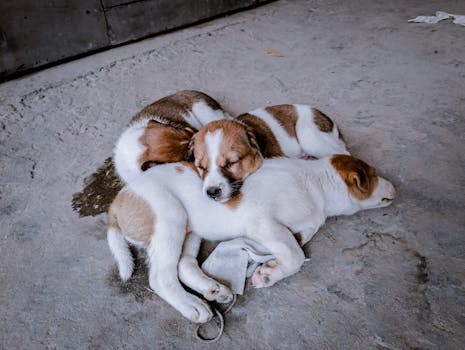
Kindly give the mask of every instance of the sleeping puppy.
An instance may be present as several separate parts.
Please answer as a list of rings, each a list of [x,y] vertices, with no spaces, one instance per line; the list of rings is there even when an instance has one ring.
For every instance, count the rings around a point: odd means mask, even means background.
[[[213,199],[222,202],[228,201],[238,192],[244,179],[259,168],[264,158],[280,157],[285,156],[292,158],[306,158],[310,156],[319,158],[333,154],[348,154],[345,144],[337,127],[332,120],[321,112],[306,105],[278,105],[256,110],[233,119],[214,121],[203,127],[193,138],[190,146],[197,166],[203,179],[203,189],[206,194]],[[206,141],[206,135],[214,132],[221,129],[221,137],[209,142]]]
[[[205,124],[211,121],[230,117],[213,98],[199,91],[184,90],[165,97],[147,106],[134,116],[129,125],[122,134],[115,145],[113,159],[117,174],[126,184],[131,178],[154,165],[182,161],[187,159],[189,142],[193,134]]]
[[[349,215],[361,210],[388,206],[396,195],[393,185],[377,175],[375,169],[360,160],[348,155],[334,155],[314,161],[280,158],[264,160],[262,166],[246,179],[241,190],[234,199],[225,204],[214,201],[205,196],[202,190],[202,181],[194,166],[187,162],[161,165],[151,168],[132,180],[120,192],[111,206],[108,215],[108,241],[111,251],[117,262],[121,279],[126,282],[132,274],[134,266],[128,243],[144,246],[148,253],[150,287],[160,296],[193,322],[207,322],[213,314],[207,304],[184,289],[178,280],[178,265],[188,225],[194,233],[207,240],[226,240],[242,237],[255,241],[276,258],[257,268],[251,280],[257,288],[269,286],[299,270],[304,260],[303,252],[293,235],[299,232],[302,244],[310,240],[328,216]],[[206,276],[201,273],[194,258],[186,263],[179,263],[179,278],[192,289],[204,293]],[[223,129],[205,134],[206,143],[219,145],[224,138]],[[217,297],[229,298],[229,294]]]

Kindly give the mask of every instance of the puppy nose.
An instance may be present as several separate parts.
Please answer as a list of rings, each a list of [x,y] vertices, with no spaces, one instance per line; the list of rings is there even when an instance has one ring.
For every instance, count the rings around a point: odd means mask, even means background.
[[[221,194],[222,191],[220,187],[216,187],[212,186],[213,187],[208,187],[206,190],[207,195],[212,198],[214,199],[218,198]]]

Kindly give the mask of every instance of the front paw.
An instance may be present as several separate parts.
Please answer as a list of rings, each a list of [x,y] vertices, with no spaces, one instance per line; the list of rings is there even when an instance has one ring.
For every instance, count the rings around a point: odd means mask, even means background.
[[[272,285],[276,282],[273,277],[273,274],[276,270],[277,264],[276,260],[270,260],[256,269],[252,277],[252,283],[255,288],[259,288],[268,287]]]
[[[203,296],[208,300],[211,301],[215,301],[219,303],[228,303],[232,301],[233,297],[231,290],[227,287],[219,283],[213,282],[213,280],[211,284],[209,287],[206,291],[203,292]]]
[[[196,323],[205,323],[209,321],[213,316],[213,314],[208,304],[198,298],[194,297],[187,304],[183,305],[180,310],[183,316]]]

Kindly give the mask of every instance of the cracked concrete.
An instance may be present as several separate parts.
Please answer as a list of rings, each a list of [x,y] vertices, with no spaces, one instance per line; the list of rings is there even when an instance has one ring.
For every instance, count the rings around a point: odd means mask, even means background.
[[[278,1],[259,8],[91,56],[0,85],[0,277],[1,327],[0,340],[1,348],[25,348],[232,349],[460,349],[465,345],[465,207],[464,203],[465,119],[465,29],[446,21],[433,25],[407,23],[408,19],[442,10],[453,13],[465,13],[465,5],[451,0],[440,5],[418,1],[301,1]],[[204,345],[193,338],[194,326],[147,289],[146,271],[140,254],[137,273],[129,285],[122,285],[115,277],[115,265],[105,241],[105,214],[80,217],[72,208],[73,194],[81,192],[111,153],[113,143],[132,115],[152,101],[179,89],[198,89],[209,93],[235,115],[269,103],[308,103],[318,107],[339,123],[351,152],[370,163],[395,184],[399,194],[392,207],[363,212],[350,217],[331,218],[305,248],[311,258],[297,274],[268,289],[256,290],[249,285],[233,310],[226,315],[226,332],[217,345]],[[200,256],[204,257],[212,245],[206,245]],[[109,182],[109,190],[119,185]]]

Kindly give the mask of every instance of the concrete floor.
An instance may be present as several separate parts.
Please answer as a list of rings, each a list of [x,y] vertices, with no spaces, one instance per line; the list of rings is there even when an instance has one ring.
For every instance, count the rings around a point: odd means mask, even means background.
[[[446,21],[433,25],[407,23],[408,19],[421,15],[431,15],[438,10],[465,15],[465,2],[446,0],[437,5],[432,1],[278,1],[256,9],[88,57],[0,85],[0,349],[115,349],[457,349],[465,347],[465,28]],[[158,297],[146,291],[145,269],[141,266],[133,282],[123,287],[115,278],[115,265],[105,241],[105,215],[81,217],[71,208],[72,194],[82,191],[84,179],[95,171],[111,153],[112,145],[131,116],[146,104],[178,89],[200,89],[212,95],[234,114],[267,104],[308,103],[320,108],[340,125],[352,153],[376,166],[398,188],[398,198],[391,207],[330,220],[306,247],[312,258],[297,274],[268,289],[255,290],[250,286],[227,317],[225,334],[217,345],[204,345],[193,338],[194,326]]]

